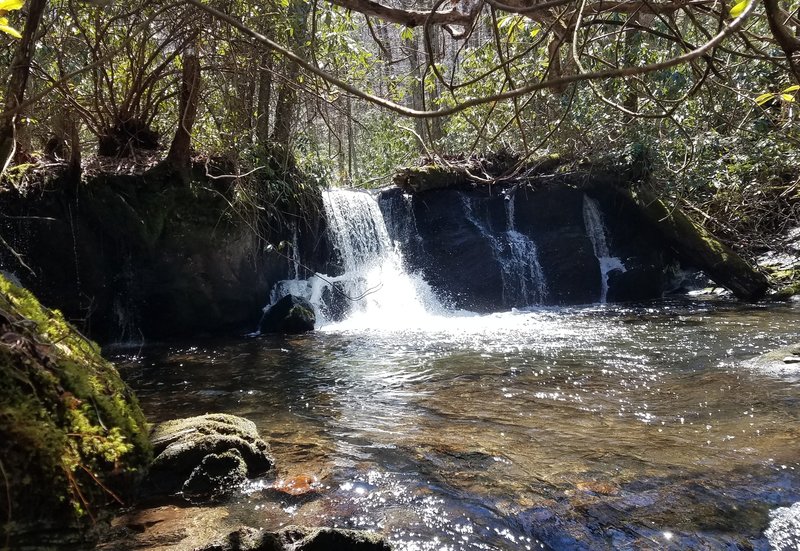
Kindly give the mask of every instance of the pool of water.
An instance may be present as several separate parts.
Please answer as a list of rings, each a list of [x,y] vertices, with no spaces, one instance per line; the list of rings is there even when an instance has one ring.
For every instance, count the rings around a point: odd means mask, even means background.
[[[722,301],[676,301],[633,307],[604,306],[520,311],[484,316],[425,316],[403,327],[352,320],[301,336],[207,340],[113,351],[122,373],[137,393],[149,420],[157,421],[212,412],[236,413],[254,421],[276,456],[276,472],[249,485],[223,505],[225,524],[275,528],[288,524],[325,525],[369,529],[383,533],[398,550],[517,549],[765,549],[798,528],[791,520],[765,533],[774,517],[800,499],[800,367],[764,371],[746,360],[765,351],[800,340],[800,305],[746,307]],[[317,476],[322,488],[318,494],[296,498],[268,491],[274,477]]]

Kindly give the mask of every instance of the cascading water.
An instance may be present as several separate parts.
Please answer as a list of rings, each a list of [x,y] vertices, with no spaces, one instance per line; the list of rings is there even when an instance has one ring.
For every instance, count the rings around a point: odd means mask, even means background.
[[[467,196],[462,196],[466,219],[475,226],[491,246],[500,265],[503,288],[503,301],[508,306],[529,306],[542,303],[547,295],[547,284],[538,257],[538,252],[534,242],[528,237],[515,229],[514,216],[514,194],[506,199],[506,233],[497,235],[475,215],[471,199]]]
[[[339,189],[323,191],[323,204],[328,225],[328,231],[342,274],[335,276],[317,274],[306,280],[295,279],[279,282],[272,291],[271,302],[289,293],[305,297],[314,305],[318,318],[325,324],[335,320],[347,318],[336,327],[390,328],[412,326],[413,319],[443,312],[443,308],[428,284],[418,275],[408,273],[404,268],[401,254],[391,241],[377,201],[369,193]]]
[[[626,267],[620,258],[611,256],[603,216],[597,201],[584,194],[583,201],[583,218],[587,236],[591,242],[600,267],[601,279],[601,291],[599,302],[606,304],[609,287],[609,274],[613,271],[627,272]]]
[[[545,277],[539,259],[538,251],[533,241],[525,235],[517,231],[515,225],[515,194],[510,194],[506,200],[506,215],[507,227],[506,236],[508,240],[509,251],[508,258],[508,271],[513,279],[515,272],[518,277],[511,280],[515,282],[511,290],[517,292],[511,297],[515,301],[520,301],[525,305],[538,304],[543,302],[548,292]],[[507,281],[504,277],[504,293]]]

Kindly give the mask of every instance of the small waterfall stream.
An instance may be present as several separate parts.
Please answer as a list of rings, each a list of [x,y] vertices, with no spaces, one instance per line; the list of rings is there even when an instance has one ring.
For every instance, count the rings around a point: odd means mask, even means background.
[[[606,227],[603,220],[603,216],[597,201],[584,194],[583,201],[583,217],[587,236],[592,244],[595,255],[598,259],[601,275],[601,292],[599,302],[606,304],[609,286],[609,274],[613,271],[627,272],[626,267],[620,258],[611,256],[608,241]]]
[[[342,274],[334,276],[316,274],[307,280],[296,279],[279,282],[272,291],[271,303],[289,293],[305,297],[311,302],[323,324],[343,320],[347,327],[386,328],[413,325],[413,319],[443,312],[444,308],[427,283],[419,276],[405,270],[401,253],[390,239],[384,219],[377,202],[373,196],[365,192],[340,189],[323,191],[323,204],[328,224],[328,233]]]
[[[548,292],[546,281],[539,259],[538,251],[534,242],[527,236],[516,230],[515,221],[515,194],[510,194],[506,201],[506,211],[508,250],[507,262],[504,266],[503,274],[508,273],[513,284],[511,288],[511,301],[527,306],[535,304],[541,304],[547,296]],[[506,285],[506,280],[504,276],[504,293]]]
[[[508,306],[530,306],[542,303],[547,295],[547,287],[535,244],[529,237],[515,230],[514,214],[514,194],[506,199],[506,230],[504,234],[496,234],[475,214],[472,200],[467,196],[462,196],[464,210],[467,220],[477,228],[486,241],[490,244],[496,259],[500,265],[503,288],[503,303]]]

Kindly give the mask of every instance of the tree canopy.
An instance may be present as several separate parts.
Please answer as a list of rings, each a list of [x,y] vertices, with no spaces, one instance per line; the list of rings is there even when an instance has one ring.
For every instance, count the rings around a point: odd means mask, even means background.
[[[519,160],[509,178],[536,159],[555,153],[577,159],[610,155],[647,160],[657,185],[678,198],[730,195],[729,202],[740,201],[753,181],[780,183],[782,193],[796,183],[790,175],[798,162],[796,108],[800,43],[798,5],[784,0],[725,2],[714,0],[267,0],[114,1],[110,0],[9,0],[0,5],[0,24],[23,31],[4,35],[3,66],[7,67],[2,154],[11,167],[42,158],[84,166],[114,158],[163,159],[183,168],[194,158],[226,158],[239,174],[257,170],[271,159],[296,164],[320,183],[384,184],[395,167],[423,155],[441,162],[503,149]],[[489,179],[486,174],[470,174],[477,181]]]

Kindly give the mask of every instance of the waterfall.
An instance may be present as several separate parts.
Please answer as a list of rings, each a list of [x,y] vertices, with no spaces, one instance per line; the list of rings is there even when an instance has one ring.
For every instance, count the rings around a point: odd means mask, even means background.
[[[311,302],[323,324],[345,319],[348,326],[360,326],[371,328],[413,326],[413,318],[445,311],[429,286],[419,275],[409,273],[404,269],[402,255],[392,242],[376,199],[366,192],[337,189],[323,191],[323,205],[328,225],[328,233],[338,264],[338,275],[316,274],[307,280],[296,279],[278,282],[271,293],[271,303],[289,293],[305,297]]]
[[[516,230],[515,221],[515,194],[511,193],[505,200],[507,229],[506,236],[508,240],[509,252],[507,265],[510,274],[518,274],[518,278],[513,280],[515,284],[510,288],[516,292],[512,299],[516,302],[521,301],[524,305],[541,304],[547,296],[548,292],[545,277],[539,259],[538,251],[532,239]],[[504,277],[504,294],[506,291],[506,281]]]
[[[506,231],[502,234],[494,232],[475,215],[472,201],[467,195],[461,195],[467,220],[476,227],[491,246],[501,269],[501,276],[503,288],[503,303],[508,306],[529,306],[542,303],[547,295],[547,287],[535,244],[529,237],[516,230],[515,223],[514,201],[515,195],[511,194],[506,199],[505,205],[506,213]]]
[[[599,205],[597,201],[584,194],[583,199],[583,218],[587,236],[592,244],[594,252],[599,264],[601,276],[601,291],[599,303],[607,303],[609,273],[615,270],[626,273],[626,268],[620,258],[611,256],[608,243],[607,232]]]

